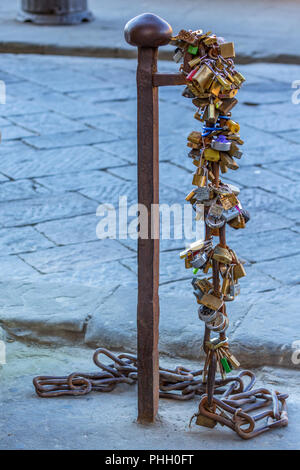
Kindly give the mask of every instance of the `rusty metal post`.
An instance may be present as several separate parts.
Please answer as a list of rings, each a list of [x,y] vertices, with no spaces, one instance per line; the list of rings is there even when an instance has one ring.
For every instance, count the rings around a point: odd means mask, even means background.
[[[181,74],[157,74],[157,63],[158,47],[168,43],[172,34],[172,28],[167,22],[155,15],[147,13],[137,16],[128,22],[125,27],[125,38],[128,43],[138,47],[137,88],[137,135],[138,157],[138,203],[146,206],[148,213],[148,238],[138,238],[138,296],[137,319],[138,343],[137,347],[138,357],[138,422],[153,422],[157,413],[159,396],[159,355],[158,350],[159,328],[159,298],[158,294],[159,276],[159,212],[151,210],[153,204],[159,204],[159,160],[158,137],[158,86],[183,84],[185,80]]]

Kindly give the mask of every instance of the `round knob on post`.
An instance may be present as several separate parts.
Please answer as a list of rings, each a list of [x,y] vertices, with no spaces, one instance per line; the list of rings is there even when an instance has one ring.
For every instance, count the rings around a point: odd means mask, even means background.
[[[170,41],[172,34],[172,28],[167,22],[158,16],[150,13],[145,13],[132,18],[125,26],[124,32],[125,40],[131,45],[139,47],[158,47],[166,44]]]

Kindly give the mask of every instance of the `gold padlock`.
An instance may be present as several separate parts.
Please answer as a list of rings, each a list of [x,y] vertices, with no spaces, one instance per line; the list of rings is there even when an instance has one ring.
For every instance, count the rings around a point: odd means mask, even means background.
[[[185,268],[187,269],[192,268],[192,264],[191,263],[192,259],[192,255],[190,252],[185,258]]]
[[[238,89],[233,89],[231,90],[230,90],[225,93],[220,94],[219,96],[221,99],[232,98],[237,95]]]
[[[196,35],[189,31],[183,29],[179,31],[179,33],[174,38],[174,39],[178,39],[188,43],[189,44],[193,45],[196,44],[197,40],[197,39]]]
[[[230,280],[228,276],[224,277],[221,289],[221,292],[225,297],[229,289],[230,284]]]
[[[216,115],[220,113],[216,113],[216,109],[214,104],[209,104],[207,110],[207,120],[210,121],[216,121],[217,117],[219,117]]]
[[[230,98],[226,99],[223,99],[221,104],[218,109],[221,112],[225,115],[229,112],[230,112],[233,107],[238,103],[238,100],[235,98]]]
[[[211,85],[210,89],[210,93],[211,93],[217,97],[218,97],[219,94],[221,90],[221,86],[218,82],[214,80]]]
[[[228,168],[225,163],[224,160],[220,159],[220,167],[222,173],[224,173],[222,174],[227,173],[228,169]]]
[[[199,97],[193,99],[192,102],[195,106],[199,108],[203,108],[203,107],[208,105],[209,103],[209,99],[208,99],[209,95],[211,94],[207,94],[208,96],[206,97],[201,98]]]
[[[213,258],[217,261],[224,264],[230,264],[232,261],[232,256],[227,248],[224,248],[219,245],[216,245],[215,250],[214,248]]]
[[[206,37],[203,41],[206,46],[212,46],[213,44],[217,44],[217,39],[216,35],[213,34],[213,35]]]
[[[235,57],[235,53],[234,44],[233,42],[230,42],[226,43],[220,44],[220,53],[222,57],[227,58],[231,58]]]
[[[215,162],[220,160],[220,152],[211,148],[209,148],[204,150],[204,158],[209,161],[213,161]]]
[[[232,120],[228,120],[227,122],[227,126],[230,132],[235,133],[233,134],[237,134],[238,133],[240,129],[240,125],[236,122]]]
[[[188,65],[192,68],[193,68],[201,62],[201,57],[197,57],[188,62]]]
[[[201,67],[196,73],[193,77],[193,82],[197,82],[203,93],[207,88],[208,90],[214,78],[214,74],[212,71],[208,66],[204,64]]]
[[[209,308],[216,311],[220,309],[222,307],[223,303],[222,299],[219,298],[212,294],[211,294],[205,293],[207,294],[204,294],[200,301],[201,304],[204,305]]]
[[[208,293],[212,288],[213,290],[213,284],[207,279],[197,279],[197,280],[195,283],[195,285],[204,293]]]
[[[201,116],[199,112],[196,112],[193,117],[197,120],[201,122],[203,122],[203,118]]]
[[[239,167],[239,166],[233,158],[228,154],[224,152],[220,152],[220,156],[221,160],[225,166],[233,170],[237,170]]]
[[[197,131],[193,131],[188,135],[187,140],[193,143],[194,143],[198,144],[202,142],[202,135],[201,133]]]
[[[242,84],[246,79],[240,72],[236,72],[234,75],[234,78],[238,79]]]
[[[202,426],[210,428],[214,428],[216,426],[217,422],[214,420],[208,417],[198,414],[197,417],[196,421],[196,425]]]
[[[193,190],[186,196],[185,200],[188,201],[190,201],[193,197],[195,195],[195,191]]]
[[[231,89],[231,85],[229,81],[225,79],[220,75],[218,75],[220,74],[216,75],[216,77],[218,81],[221,86],[221,89],[225,89],[223,90],[228,91]]]
[[[246,276],[246,272],[242,263],[238,262],[238,264],[234,265],[233,272],[233,276],[235,281],[242,277]]]
[[[202,168],[198,168],[196,172],[194,173],[193,178],[192,184],[196,186],[202,187],[205,186],[206,182],[206,177],[204,173]]]
[[[239,214],[237,217],[228,222],[228,224],[232,227],[236,229],[243,228],[245,228],[246,225],[244,217],[241,215],[243,214]]]
[[[222,206],[224,210],[228,210],[237,205],[239,202],[237,198],[234,193],[227,193],[223,194],[220,194],[220,201]]]
[[[239,148],[235,141],[231,142],[231,144],[229,152],[228,152],[230,156],[234,156],[238,151],[239,153]]]

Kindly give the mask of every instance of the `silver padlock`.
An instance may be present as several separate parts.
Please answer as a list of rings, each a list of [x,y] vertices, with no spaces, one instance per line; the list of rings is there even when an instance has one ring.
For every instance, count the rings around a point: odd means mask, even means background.
[[[210,196],[210,190],[207,184],[206,186],[200,187],[194,190],[194,200],[195,198],[198,203],[201,203],[207,200],[209,200]]]
[[[240,284],[236,283],[237,284],[232,284],[230,285],[229,294],[231,297],[235,297],[240,294]]]
[[[221,333],[225,332],[229,325],[229,321],[228,317],[224,315],[219,311],[218,310],[216,318],[213,321],[206,323],[207,328],[215,332]]]
[[[180,48],[176,48],[174,53],[173,55],[173,59],[176,63],[180,63],[183,57],[183,53],[181,49]]]
[[[222,227],[225,223],[225,220],[223,216],[223,211],[224,213],[222,206],[221,206],[217,204],[212,204],[214,205],[211,205],[207,216],[205,220],[205,223],[211,228],[218,228]]]
[[[192,261],[190,261],[190,264],[194,267],[192,268],[197,268],[199,269],[204,266],[208,259],[206,252],[202,252],[204,253],[199,253],[195,255]]]
[[[211,143],[211,148],[215,149],[214,150],[226,152],[230,150],[231,142],[224,138],[224,140],[218,140],[219,138],[220,137],[213,139]]]
[[[238,216],[240,212],[236,206],[235,206],[230,209],[223,212],[223,216],[226,222],[228,222],[232,220]]]
[[[198,309],[198,313],[199,319],[205,322],[205,323],[213,321],[216,317],[218,312],[204,305],[200,305]]]

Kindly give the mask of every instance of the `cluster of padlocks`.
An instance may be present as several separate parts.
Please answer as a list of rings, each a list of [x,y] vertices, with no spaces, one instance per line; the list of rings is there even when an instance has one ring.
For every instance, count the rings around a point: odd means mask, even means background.
[[[229,352],[228,340],[225,334],[229,324],[225,302],[232,301],[240,292],[239,279],[246,275],[242,260],[226,245],[225,229],[226,223],[235,229],[244,228],[250,217],[248,212],[243,208],[238,198],[239,188],[221,181],[220,173],[239,169],[236,159],[240,159],[242,155],[239,146],[243,144],[239,134],[240,125],[231,119],[231,111],[237,103],[235,96],[245,79],[242,74],[236,71],[232,59],[235,55],[233,42],[226,43],[223,38],[218,37],[210,32],[203,34],[201,30],[193,31],[181,30],[177,36],[172,38],[171,43],[176,46],[174,60],[183,64],[179,67],[186,79],[186,87],[182,94],[191,100],[197,109],[193,117],[202,124],[202,130],[191,132],[187,139],[187,146],[191,149],[188,154],[196,168],[192,183],[195,188],[187,195],[186,200],[190,202],[196,212],[196,219],[200,218],[204,205],[205,231],[205,239],[194,242],[187,249],[180,253],[180,257],[184,259],[186,268],[192,268],[194,275],[192,283],[199,308],[198,313],[200,319],[205,322],[206,332],[204,342],[206,358],[203,374],[203,381],[207,381],[207,375],[213,351],[216,358],[217,368],[223,378],[234,368],[239,367],[239,361]],[[214,246],[213,236],[219,237],[219,243]],[[210,339],[210,332],[217,333],[218,337]]]

